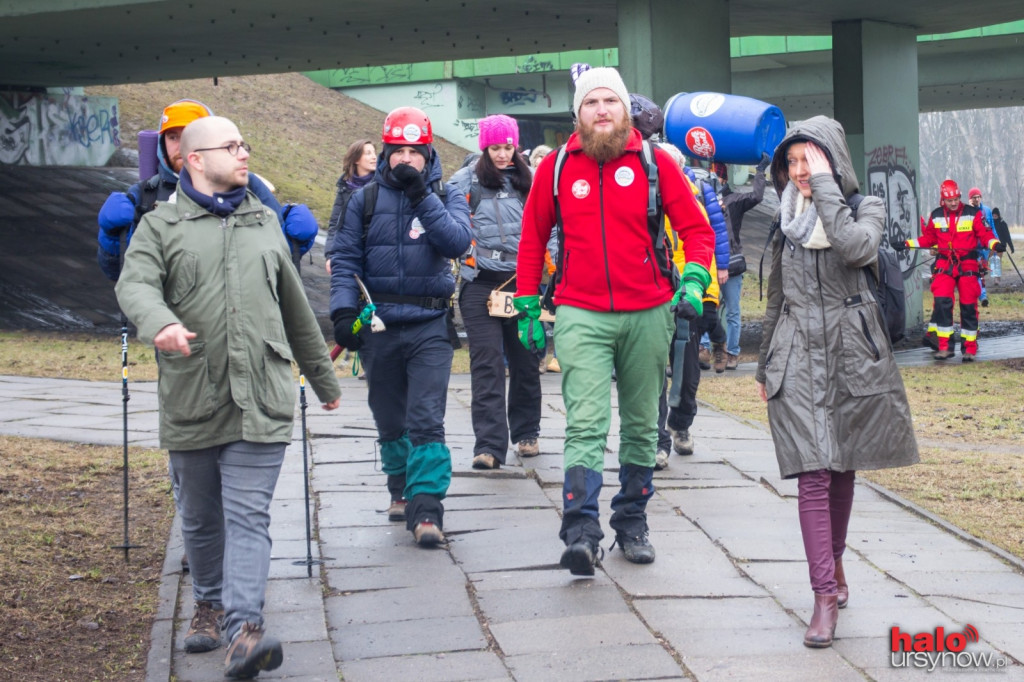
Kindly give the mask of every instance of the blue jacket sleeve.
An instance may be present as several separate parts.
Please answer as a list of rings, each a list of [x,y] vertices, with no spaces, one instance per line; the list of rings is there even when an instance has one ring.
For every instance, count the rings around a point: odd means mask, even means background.
[[[729,235],[721,203],[712,187],[701,181],[701,189],[703,193],[705,207],[709,221],[715,233],[715,251],[716,267],[721,270],[727,270],[730,257]]]
[[[284,209],[283,229],[286,237],[299,245],[300,254],[306,254],[312,247],[319,230],[318,223],[309,208],[303,204],[288,204]]]
[[[454,259],[463,255],[469,247],[472,239],[468,204],[464,194],[454,185],[449,182],[446,186],[446,197],[443,203],[438,195],[432,192],[414,208],[415,212],[423,226],[430,244],[444,257]]]
[[[134,219],[136,204],[129,195],[123,192],[113,192],[108,197],[98,213],[98,223],[102,229],[101,236],[104,231],[110,236],[115,237],[123,230],[130,227]]]
[[[248,187],[264,205],[277,213],[279,221],[283,228],[285,221],[285,217],[283,213],[283,208],[279,202],[264,182],[259,177],[250,172]]]

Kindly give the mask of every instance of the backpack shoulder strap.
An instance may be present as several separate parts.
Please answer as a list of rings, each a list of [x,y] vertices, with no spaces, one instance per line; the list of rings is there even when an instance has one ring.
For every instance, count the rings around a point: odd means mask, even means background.
[[[363,240],[364,246],[367,237],[371,220],[374,213],[376,203],[379,191],[379,184],[375,181],[371,181],[362,189],[364,196],[363,223]]]
[[[864,196],[858,193],[854,193],[845,200],[851,210],[854,220],[856,220],[859,206],[864,198]]]
[[[661,196],[659,191],[658,178],[658,169],[656,161],[654,157],[654,150],[652,145],[649,140],[642,140],[641,161],[647,176],[649,193],[648,200],[648,218],[656,217],[661,212]]]
[[[158,199],[158,194],[160,186],[160,175],[156,174],[150,178],[141,185],[138,203],[136,204],[134,222],[136,224],[140,221],[142,216],[151,211],[154,207]]]

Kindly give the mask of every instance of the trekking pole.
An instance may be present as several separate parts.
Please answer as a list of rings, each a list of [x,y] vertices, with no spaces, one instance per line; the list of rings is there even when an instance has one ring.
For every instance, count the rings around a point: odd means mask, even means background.
[[[129,537],[129,496],[128,492],[129,474],[128,445],[128,402],[130,398],[127,379],[128,375],[128,322],[126,316],[122,313],[121,320],[122,324],[121,335],[122,384],[123,422],[123,528],[124,536],[122,545],[115,545],[110,548],[123,549],[126,563],[129,561],[129,551],[133,548],[140,548],[141,545],[131,544]]]
[[[1022,284],[1024,284],[1024,277],[1018,267],[1009,251],[1004,251],[1001,255],[1005,255],[1009,260],[1013,266],[1016,272],[1021,280]]]
[[[308,441],[306,416],[307,404],[305,388],[306,381],[304,375],[299,374],[301,424],[303,439],[303,473],[305,508],[305,524],[307,555],[305,560],[294,561],[292,565],[307,565],[307,577],[312,577],[312,565],[323,563],[319,560],[314,560],[311,551],[311,524],[308,456]]]

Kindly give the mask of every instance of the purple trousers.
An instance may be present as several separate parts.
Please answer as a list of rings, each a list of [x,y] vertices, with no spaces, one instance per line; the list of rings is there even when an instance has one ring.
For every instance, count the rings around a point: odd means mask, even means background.
[[[800,523],[812,590],[818,594],[837,594],[837,584],[834,576],[836,559],[841,558],[846,546],[846,539],[854,493],[855,471],[837,472],[826,470],[818,470],[798,475],[798,502]]]

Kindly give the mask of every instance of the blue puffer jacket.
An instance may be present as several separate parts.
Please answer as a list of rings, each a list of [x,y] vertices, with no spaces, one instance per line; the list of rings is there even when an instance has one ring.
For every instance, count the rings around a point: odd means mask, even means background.
[[[363,219],[366,188],[361,189],[349,200],[343,223],[328,250],[332,251],[330,308],[332,316],[340,309],[360,310],[360,293],[353,275],[359,275],[373,298],[376,294],[447,299],[454,293],[455,282],[449,260],[457,258],[467,250],[471,241],[469,210],[466,198],[453,185],[447,184],[444,200],[433,191],[433,184],[442,178],[442,168],[435,152],[425,170],[429,190],[427,195],[414,209],[392,178],[387,160],[380,155],[374,181],[378,186],[377,197],[370,223],[364,234]],[[433,309],[407,302],[393,303],[375,301],[377,312],[386,325],[424,321],[446,314],[444,309]]]
[[[142,215],[137,209],[143,200],[144,187],[156,188],[155,201],[165,202],[177,188],[178,174],[172,170],[165,159],[162,134],[157,145],[158,173],[146,181],[134,184],[125,192],[112,192],[99,211],[98,218],[99,226],[97,260],[102,271],[111,281],[118,281],[121,263],[120,242],[122,232],[127,229],[126,242],[127,247]],[[284,227],[286,222],[282,207],[264,182],[250,172],[249,179],[249,188],[263,204],[277,213],[280,222]],[[315,237],[307,237],[311,246]],[[287,237],[289,232],[285,226],[284,231]],[[308,251],[306,246],[301,253]]]
[[[715,233],[715,261],[719,270],[727,270],[730,257],[730,251],[729,232],[722,206],[717,194],[708,183],[698,179],[692,168],[684,165],[683,170],[691,181],[698,186],[702,193],[704,206],[710,223]]]

